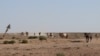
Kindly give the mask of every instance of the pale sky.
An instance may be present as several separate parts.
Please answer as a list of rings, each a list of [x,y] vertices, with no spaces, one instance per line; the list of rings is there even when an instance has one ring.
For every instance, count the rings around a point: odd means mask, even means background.
[[[4,32],[6,28],[7,25],[10,24],[11,24],[11,28],[9,32],[27,32],[25,31],[32,32],[100,32],[100,0],[0,0],[0,32]]]

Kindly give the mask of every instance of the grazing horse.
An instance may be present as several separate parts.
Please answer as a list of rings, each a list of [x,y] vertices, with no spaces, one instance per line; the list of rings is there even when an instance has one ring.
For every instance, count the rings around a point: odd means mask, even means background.
[[[59,33],[59,36],[62,38],[68,38],[68,34],[66,33]]]
[[[98,38],[98,34],[95,34],[96,39],[98,40],[99,36]]]
[[[91,33],[84,33],[84,35],[86,39],[86,41],[87,43],[92,40],[92,36]]]

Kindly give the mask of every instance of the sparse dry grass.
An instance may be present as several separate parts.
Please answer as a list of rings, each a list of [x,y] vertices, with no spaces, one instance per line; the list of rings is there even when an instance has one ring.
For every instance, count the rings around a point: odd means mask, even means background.
[[[54,38],[55,39],[51,38],[47,38],[47,41],[41,41],[43,42],[39,41],[39,40],[38,38],[34,39],[28,39],[28,37],[22,36],[16,36],[12,39],[12,37],[10,36],[11,38],[5,38],[0,40],[0,56],[100,56],[100,39],[96,40],[97,39],[92,39],[94,40],[90,43],[87,43],[86,44],[85,39],[68,39]],[[12,40],[14,41],[17,42],[12,45],[13,44],[3,44],[4,41],[11,41]],[[23,42],[26,44],[21,43]],[[44,38],[43,40],[45,40]]]

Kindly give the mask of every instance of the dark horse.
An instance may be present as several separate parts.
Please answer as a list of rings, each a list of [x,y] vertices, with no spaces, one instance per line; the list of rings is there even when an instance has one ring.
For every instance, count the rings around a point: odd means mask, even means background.
[[[86,41],[87,43],[92,40],[92,36],[91,33],[84,33],[84,35],[86,39]]]

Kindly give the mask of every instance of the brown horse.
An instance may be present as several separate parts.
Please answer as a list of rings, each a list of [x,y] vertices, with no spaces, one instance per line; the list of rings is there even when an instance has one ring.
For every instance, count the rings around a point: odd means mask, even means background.
[[[92,36],[91,33],[84,33],[84,35],[86,39],[86,41],[87,43],[92,40]]]

